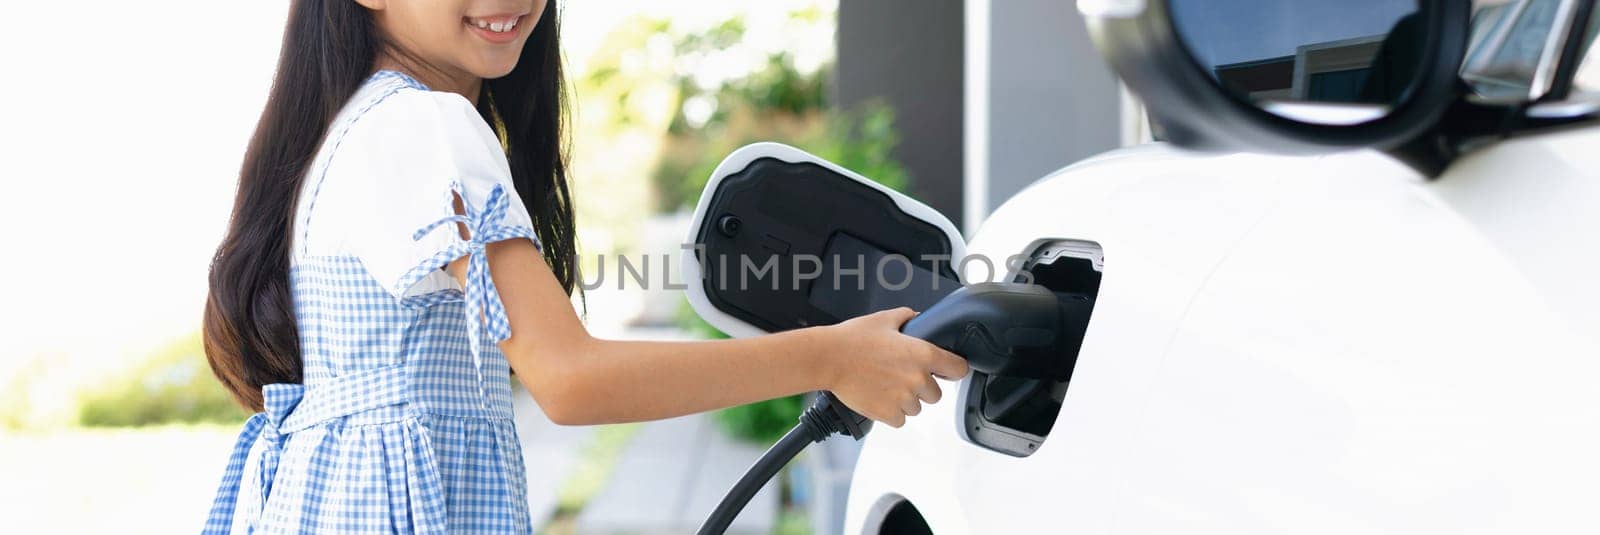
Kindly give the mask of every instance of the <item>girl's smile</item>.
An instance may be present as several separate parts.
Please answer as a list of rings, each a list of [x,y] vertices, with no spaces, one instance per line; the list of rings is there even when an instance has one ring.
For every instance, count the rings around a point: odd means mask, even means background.
[[[514,42],[519,36],[518,28],[522,27],[521,23],[528,13],[507,15],[499,15],[479,17],[464,17],[463,22],[478,36],[492,43],[503,44]]]

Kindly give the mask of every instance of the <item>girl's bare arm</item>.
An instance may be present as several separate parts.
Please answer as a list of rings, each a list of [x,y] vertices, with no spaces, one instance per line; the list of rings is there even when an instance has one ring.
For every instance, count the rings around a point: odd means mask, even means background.
[[[923,341],[898,333],[899,326],[915,314],[904,308],[872,314],[830,326],[809,328],[745,339],[678,342],[600,340],[589,335],[556,278],[531,242],[519,239],[491,243],[487,248],[491,274],[505,307],[513,336],[499,345],[517,376],[554,422],[571,425],[625,422],[666,418],[815,390],[830,390],[863,415],[898,428],[906,416],[920,413],[921,402],[937,402],[941,391],[932,376],[958,378],[968,373],[964,360]],[[466,258],[451,263],[449,271],[464,283]]]

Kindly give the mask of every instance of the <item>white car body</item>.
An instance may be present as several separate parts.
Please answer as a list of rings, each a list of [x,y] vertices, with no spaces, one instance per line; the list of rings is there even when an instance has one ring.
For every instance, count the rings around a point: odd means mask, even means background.
[[[967,254],[1005,258],[1044,238],[1086,240],[1101,244],[1105,259],[1097,303],[1054,429],[1029,457],[1012,457],[965,441],[958,428],[958,384],[944,383],[945,397],[897,430],[881,425],[865,441],[850,491],[846,533],[877,533],[888,510],[903,500],[915,507],[934,533],[1600,533],[1600,267],[1600,126],[1508,139],[1469,153],[1432,182],[1379,152],[1365,150],[1315,156],[1192,153],[1157,144],[1115,151],[1058,171],[1011,199],[990,217],[967,246]]]

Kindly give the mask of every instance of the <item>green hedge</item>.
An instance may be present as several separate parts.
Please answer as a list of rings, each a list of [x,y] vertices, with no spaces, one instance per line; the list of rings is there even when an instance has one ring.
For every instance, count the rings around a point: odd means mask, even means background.
[[[91,427],[123,427],[181,423],[240,423],[248,416],[213,375],[204,356],[200,335],[196,333],[151,354],[128,374],[119,374],[118,379],[85,392],[78,408],[78,424]]]

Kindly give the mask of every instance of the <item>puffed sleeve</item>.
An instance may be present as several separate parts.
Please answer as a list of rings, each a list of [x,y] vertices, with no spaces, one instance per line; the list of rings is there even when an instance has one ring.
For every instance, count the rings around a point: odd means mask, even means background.
[[[339,149],[341,162],[364,179],[366,210],[358,210],[359,221],[350,221],[350,247],[371,275],[398,299],[460,285],[440,268],[463,256],[475,256],[469,265],[469,276],[480,276],[487,288],[466,288],[468,294],[493,290],[482,255],[484,244],[507,239],[524,238],[539,246],[528,211],[515,190],[506,156],[496,135],[466,99],[453,93],[404,89],[380,101],[356,120],[346,138],[351,146]],[[459,195],[466,213],[458,214],[453,200]],[[465,226],[469,235],[463,240],[457,223]]]

